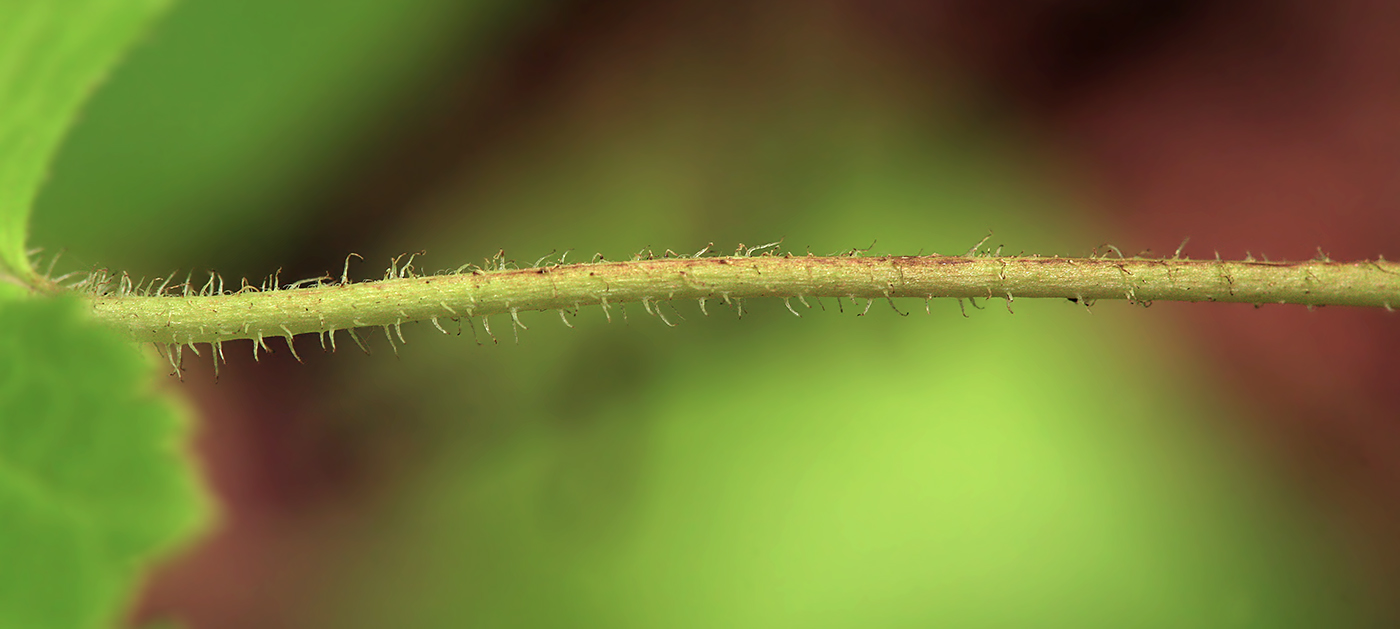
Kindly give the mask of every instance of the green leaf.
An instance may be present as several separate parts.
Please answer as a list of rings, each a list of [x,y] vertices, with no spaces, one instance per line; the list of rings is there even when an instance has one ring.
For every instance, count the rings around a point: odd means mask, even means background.
[[[47,168],[66,130],[70,127],[80,105],[147,24],[169,4],[168,0],[0,0],[0,89],[0,272],[22,277],[33,275],[25,251],[29,212]]]
[[[0,280],[0,303],[7,301],[21,299],[29,295],[28,289],[22,285]]]
[[[208,508],[183,450],[187,412],[153,390],[154,367],[135,346],[87,319],[84,304],[77,298],[23,300],[0,305],[0,628],[106,627],[119,618],[146,564],[193,534],[207,518]]]

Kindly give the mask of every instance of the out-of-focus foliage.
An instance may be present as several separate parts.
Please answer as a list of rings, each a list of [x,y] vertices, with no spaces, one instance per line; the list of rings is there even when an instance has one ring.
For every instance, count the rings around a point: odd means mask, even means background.
[[[183,451],[188,411],[153,391],[156,369],[130,342],[86,319],[86,309],[78,298],[13,301],[0,307],[0,628],[105,628],[120,619],[151,561],[192,536],[207,517],[206,502]]]
[[[23,299],[24,290],[6,283],[0,305],[0,627],[30,629],[103,627],[119,620],[151,560],[193,535],[205,517],[205,504],[189,464],[180,453],[186,412],[152,391],[154,368],[129,341],[85,319],[85,307],[78,298]],[[3,3],[0,22],[0,273],[24,278],[30,271],[24,243],[30,205],[61,138],[84,100],[129,44],[163,9],[166,2],[110,2]]]
[[[133,40],[167,5],[166,0],[146,0],[118,3],[79,0],[37,3],[10,0],[0,4],[0,95],[0,181],[0,271],[23,277],[29,274],[29,264],[25,254],[28,219],[32,203],[59,142],[72,123],[78,108]]]
[[[370,125],[394,114],[398,94],[442,67],[469,67],[474,47],[449,48],[455,37],[486,44],[508,31],[508,22],[534,4],[495,0],[382,2],[373,0],[245,1],[195,0],[178,4],[156,32],[138,47],[92,104],[61,151],[52,179],[39,199],[34,242],[68,249],[77,261],[123,269],[137,275],[165,273],[170,267],[228,269],[263,252],[283,250],[316,230],[299,210],[345,154],[375,137]]]

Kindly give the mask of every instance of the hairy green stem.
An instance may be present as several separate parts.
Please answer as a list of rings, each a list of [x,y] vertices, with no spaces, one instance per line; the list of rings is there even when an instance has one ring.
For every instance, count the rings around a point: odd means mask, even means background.
[[[178,345],[314,333],[442,319],[572,309],[582,306],[642,302],[650,312],[658,302],[672,300],[726,301],[758,297],[801,298],[1003,298],[1069,298],[1087,304],[1099,300],[1277,303],[1387,307],[1400,303],[1400,264],[1385,261],[1339,262],[1318,260],[1303,262],[1211,261],[1174,259],[945,256],[830,257],[776,256],[675,258],[562,265],[412,277],[284,290],[245,290],[235,294],[200,295],[185,285],[159,296],[105,295],[93,299],[95,316],[140,341]]]

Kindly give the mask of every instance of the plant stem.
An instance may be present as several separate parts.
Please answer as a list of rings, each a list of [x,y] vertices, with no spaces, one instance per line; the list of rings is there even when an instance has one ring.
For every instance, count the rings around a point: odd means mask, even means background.
[[[1087,304],[1099,300],[1276,303],[1386,307],[1400,303],[1400,264],[1385,261],[1339,262],[1317,260],[1304,262],[1213,261],[1171,259],[947,256],[829,257],[774,255],[770,256],[677,258],[561,265],[428,276],[396,277],[387,280],[268,291],[245,289],[236,294],[177,296],[100,295],[93,300],[94,315],[137,340],[165,344],[203,343],[312,333],[440,319],[572,309],[582,306],[642,302],[648,307],[666,300],[732,300],[759,297],[841,297],[873,300],[901,297],[1002,298],[1068,298]],[[184,283],[172,290],[191,292]]]

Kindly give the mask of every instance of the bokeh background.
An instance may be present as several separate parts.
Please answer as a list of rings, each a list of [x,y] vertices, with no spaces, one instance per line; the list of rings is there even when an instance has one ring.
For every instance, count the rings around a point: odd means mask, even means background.
[[[517,345],[507,322],[445,338],[429,326],[412,325],[397,355],[374,334],[370,354],[279,351],[254,364],[248,343],[232,344],[217,381],[206,358],[167,385],[201,413],[197,450],[223,514],[217,528],[159,570],[132,609],[132,624],[173,618],[191,627],[722,626],[1362,627],[1400,621],[1400,409],[1397,320],[1389,312],[1209,304],[1142,307],[1021,301],[960,314],[955,302],[904,303],[905,318],[880,305],[862,318],[828,300],[798,320],[778,303],[753,302],[741,322],[730,310],[675,303],[675,330],[633,306],[625,323],[584,308],[567,329],[553,312],[528,316]],[[423,251],[418,265],[444,270],[504,252],[522,266],[544,256],[625,258],[645,248],[686,252],[776,241],[797,252],[962,253],[988,233],[1008,251],[1082,256],[1106,245],[1169,256],[1187,236],[1190,257],[1400,258],[1400,4],[1381,2],[1027,0],[994,5],[970,0],[572,1],[183,0],[94,97],[61,154],[35,212],[33,243],[65,251],[62,267],[126,269],[136,276],[216,269],[227,277],[315,277],[359,252],[351,276],[377,278],[395,254]]]

